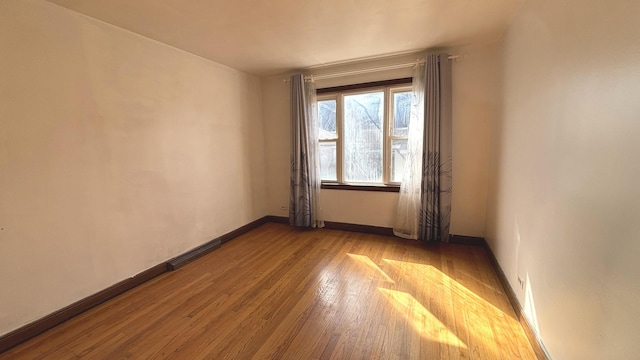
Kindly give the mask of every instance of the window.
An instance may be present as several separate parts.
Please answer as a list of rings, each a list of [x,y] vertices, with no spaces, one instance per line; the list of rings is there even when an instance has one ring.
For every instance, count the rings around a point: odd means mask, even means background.
[[[356,185],[398,185],[401,180],[407,148],[408,125],[411,108],[411,86],[406,83],[353,89],[353,85],[341,90],[325,91],[330,89],[320,89],[318,96],[318,115],[321,180],[325,183],[332,183]]]

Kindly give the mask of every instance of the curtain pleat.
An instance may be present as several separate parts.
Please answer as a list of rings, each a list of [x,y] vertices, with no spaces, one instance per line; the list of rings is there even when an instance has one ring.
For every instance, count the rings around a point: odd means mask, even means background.
[[[452,143],[451,98],[451,66],[446,53],[431,53],[426,55],[425,64],[424,128],[423,156],[422,165],[422,196],[420,214],[419,239],[426,241],[449,241],[451,209],[452,179]]]
[[[414,71],[412,108],[409,126],[408,147],[409,152],[407,156],[394,227],[394,234],[401,237],[429,241],[449,241],[449,235],[451,210],[452,172],[451,66],[447,53],[426,53],[424,66],[417,66]]]
[[[405,159],[403,177],[401,182],[398,205],[393,230],[395,235],[401,237],[409,239],[417,239],[419,228],[419,216],[421,207],[422,183],[422,163],[424,120],[424,116],[425,66],[418,65],[414,67],[412,82],[412,96],[411,109],[408,127],[407,154]]]
[[[318,132],[316,120],[317,114],[314,83],[305,82],[303,74],[291,75],[291,160],[289,215],[289,223],[296,226],[307,227],[320,227],[324,226],[320,213],[319,193],[320,187],[318,151]]]

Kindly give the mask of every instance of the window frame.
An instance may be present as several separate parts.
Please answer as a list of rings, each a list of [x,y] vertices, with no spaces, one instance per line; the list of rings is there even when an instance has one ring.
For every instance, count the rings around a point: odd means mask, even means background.
[[[397,93],[411,92],[412,90],[411,84],[407,86],[400,86],[388,87],[389,94],[388,95],[388,113],[387,117],[388,121],[388,125],[387,129],[388,133],[386,137],[387,144],[386,145],[386,156],[389,161],[384,163],[387,170],[388,181],[384,182],[393,185],[395,184],[400,185],[401,181],[394,182],[391,178],[393,170],[392,167],[392,145],[394,140],[408,140],[408,128],[405,136],[394,135],[395,126],[394,122],[395,112],[395,100],[394,95]]]
[[[391,146],[393,140],[406,139],[406,136],[393,136],[394,126],[393,118],[395,109],[394,93],[411,91],[411,78],[402,78],[383,81],[317,89],[316,93],[317,101],[335,100],[336,104],[336,137],[332,139],[318,139],[319,143],[326,142],[336,142],[336,180],[322,180],[320,186],[324,189],[370,191],[399,192],[400,182],[392,182]],[[385,108],[383,112],[383,174],[381,183],[345,182],[343,176],[344,168],[343,155],[344,142],[343,105],[345,96],[356,94],[368,93],[371,92],[383,92]]]
[[[337,165],[342,163],[342,141],[340,140],[342,137],[342,124],[341,120],[342,116],[342,111],[341,104],[338,100],[337,92],[335,95],[326,95],[328,96],[317,95],[316,102],[331,100],[335,100],[336,104],[336,137],[332,139],[318,139],[319,144],[322,143],[330,143],[335,142],[336,146],[336,180],[322,180],[321,183],[339,183],[340,179],[342,179],[342,167]]]

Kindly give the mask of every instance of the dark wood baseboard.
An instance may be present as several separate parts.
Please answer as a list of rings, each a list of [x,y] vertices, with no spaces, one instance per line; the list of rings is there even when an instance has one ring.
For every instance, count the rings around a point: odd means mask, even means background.
[[[324,228],[328,229],[348,231],[382,235],[394,236],[392,228],[347,223],[327,221],[324,221]],[[266,217],[266,221],[276,223],[289,224],[289,220],[288,217],[270,215]]]
[[[330,229],[364,233],[382,235],[390,236],[394,236],[392,228],[383,227],[366,225],[354,224],[338,222],[324,221],[325,228]]]
[[[250,231],[268,222],[269,222],[268,217],[265,216],[228,233],[218,237],[208,242],[172,259],[167,262],[167,268],[169,271],[173,271],[217,249],[223,244],[234,238]]]
[[[518,300],[515,293],[508,280],[504,272],[498,262],[492,250],[486,241],[482,239],[490,261],[502,285],[518,319],[536,355],[539,360],[550,360],[551,358],[545,348],[544,345],[535,332],[533,328],[525,316],[523,309]]]
[[[216,249],[228,241],[260,226],[270,221],[270,217],[265,216],[228,233],[214,239],[207,243],[170,260],[157,265],[131,278],[127,279],[65,307],[57,311],[6,334],[0,337],[0,354],[78,315],[150,280],[170,270],[174,270]]]
[[[268,222],[268,215],[263,217],[255,220],[239,228],[221,236],[215,239],[219,239],[221,242],[223,244],[250,231]]]
[[[466,245],[473,246],[485,246],[486,243],[484,239],[480,237],[467,236],[463,235],[459,235],[451,234],[450,236],[449,243],[454,244]]]
[[[42,333],[74,317],[131,289],[162,274],[167,271],[166,263],[162,263],[144,271],[143,272],[109,287],[74,303],[31,323],[26,325],[0,337],[0,353],[5,351]]]
[[[269,222],[276,223],[289,224],[289,222],[288,217],[270,215],[265,217],[268,223]]]

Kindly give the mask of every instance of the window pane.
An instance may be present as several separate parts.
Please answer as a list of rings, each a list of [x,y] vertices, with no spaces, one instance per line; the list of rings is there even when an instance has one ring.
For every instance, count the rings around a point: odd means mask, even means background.
[[[330,180],[335,181],[337,180],[336,165],[336,142],[319,142],[319,148],[320,176],[321,180]]]
[[[392,140],[391,149],[391,182],[401,182],[403,174],[404,166],[408,151],[407,147],[408,143],[406,139],[402,139],[400,140]]]
[[[337,138],[336,127],[336,100],[323,100],[318,102],[318,113],[319,139],[333,139]]]
[[[393,131],[393,136],[406,136],[408,133],[408,127],[410,115],[411,107],[411,99],[412,95],[411,92],[399,92],[394,94],[394,108]]]
[[[344,96],[344,180],[348,182],[382,182],[383,166],[383,130],[384,92],[349,95]]]

